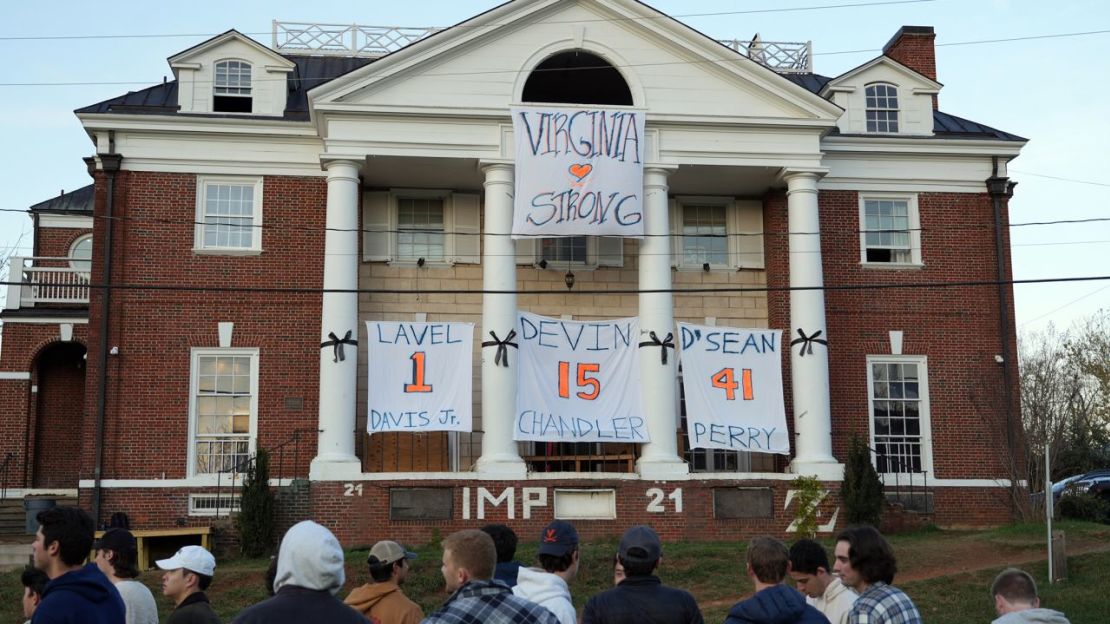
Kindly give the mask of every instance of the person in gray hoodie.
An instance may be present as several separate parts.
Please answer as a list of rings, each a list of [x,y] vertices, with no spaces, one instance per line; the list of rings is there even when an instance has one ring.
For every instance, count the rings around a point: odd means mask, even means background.
[[[345,582],[344,553],[336,537],[326,528],[314,522],[305,520],[295,525],[286,532],[279,549],[277,571],[274,583],[275,596],[244,610],[233,619],[233,624],[302,624],[306,622],[318,622],[332,624],[369,624],[369,620],[360,613],[346,605],[335,596]]]
[[[516,586],[512,589],[515,595],[541,605],[557,617],[561,624],[576,624],[577,618],[569,590],[569,584],[576,577],[579,567],[579,539],[576,529],[567,521],[555,520],[546,526],[541,533],[537,557],[541,568],[520,568]]]
[[[1027,572],[1016,568],[1007,568],[996,577],[991,587],[991,594],[994,600],[996,612],[1000,616],[991,624],[1021,624],[1025,623],[1070,624],[1064,614],[1051,609],[1041,608],[1035,581]]]

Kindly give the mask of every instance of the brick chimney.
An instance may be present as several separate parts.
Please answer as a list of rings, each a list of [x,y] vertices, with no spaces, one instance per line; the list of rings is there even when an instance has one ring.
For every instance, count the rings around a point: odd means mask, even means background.
[[[937,81],[935,49],[934,45],[935,35],[933,27],[929,26],[902,26],[899,30],[886,44],[883,48],[884,55],[935,81]],[[933,95],[933,108],[938,109],[937,96]]]

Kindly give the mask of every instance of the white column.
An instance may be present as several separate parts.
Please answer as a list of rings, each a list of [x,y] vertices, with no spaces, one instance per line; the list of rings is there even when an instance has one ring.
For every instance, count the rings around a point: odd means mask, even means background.
[[[640,341],[650,341],[650,331],[661,341],[675,332],[673,311],[671,255],[670,227],[667,178],[673,168],[644,167],[644,202],[645,238],[641,241],[638,261],[640,290],[660,290],[669,292],[640,293],[639,302]],[[642,478],[656,480],[684,478],[688,475],[688,467],[678,455],[677,441],[676,350],[668,348],[666,365],[661,362],[661,347],[646,346],[639,349],[642,409],[651,441],[643,444],[637,468]]]
[[[791,471],[797,474],[814,475],[826,480],[839,480],[843,478],[843,465],[837,463],[831,452],[831,422],[828,354],[826,345],[815,342],[790,346],[791,342],[799,338],[799,329],[808,337],[829,340],[825,319],[825,300],[823,288],[823,276],[817,184],[818,174],[811,172],[787,172],[784,176],[787,181],[790,287],[811,289],[790,291],[790,328],[784,334],[784,347],[791,350],[792,393],[795,430],[795,457],[791,464]]]
[[[359,340],[357,290],[358,284],[358,219],[359,172],[362,162],[347,160],[336,160],[324,163],[327,173],[326,225],[323,288],[347,290],[352,292],[324,292],[322,299],[320,342],[328,341],[331,332],[341,339],[351,330],[351,340]],[[319,434],[317,454],[310,466],[310,479],[349,479],[361,474],[361,465],[355,454],[356,392],[358,346],[345,344],[343,361],[336,361],[333,347],[320,348]]]
[[[526,467],[513,440],[517,390],[516,379],[518,360],[516,348],[508,347],[507,352],[509,366],[495,364],[497,346],[482,347],[481,378],[482,400],[482,453],[475,466],[483,478],[508,479],[523,479],[526,474]],[[516,291],[516,267],[515,242],[510,238],[513,216],[514,165],[506,163],[484,163],[482,169],[485,175],[484,235],[482,248],[483,286],[485,290]],[[489,331],[493,331],[499,340],[504,340],[515,327],[517,302],[516,294],[484,294],[480,342],[492,341]]]

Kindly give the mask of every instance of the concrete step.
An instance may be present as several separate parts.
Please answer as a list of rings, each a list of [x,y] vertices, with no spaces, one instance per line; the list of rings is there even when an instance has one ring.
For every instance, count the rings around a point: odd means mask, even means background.
[[[20,569],[30,562],[30,558],[33,539],[29,538],[25,544],[15,543],[0,544],[0,570],[6,571],[16,569]]]

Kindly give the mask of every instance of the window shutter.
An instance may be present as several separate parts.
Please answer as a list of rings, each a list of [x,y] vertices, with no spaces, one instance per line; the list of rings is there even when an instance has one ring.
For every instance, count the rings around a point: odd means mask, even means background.
[[[601,236],[597,237],[598,243],[597,242],[598,255],[596,264],[600,267],[624,267],[623,258],[624,238],[620,237]]]
[[[682,209],[680,204],[673,198],[668,201],[668,210],[670,226],[671,242],[671,268],[677,268],[683,255],[682,223]]]
[[[729,228],[730,233],[740,234],[733,237],[736,242],[735,249],[736,267],[764,269],[763,204],[758,200],[739,200],[734,203],[732,212],[735,226]]]
[[[481,262],[480,251],[481,239],[480,232],[481,220],[479,202],[479,196],[475,194],[456,194],[450,196],[451,223],[453,244],[452,256],[449,260],[456,263],[477,264]]]
[[[524,265],[533,266],[537,263],[538,249],[538,239],[529,237],[515,240],[516,265]]]
[[[393,252],[392,248],[393,236],[393,208],[390,201],[390,193],[382,191],[369,191],[364,193],[363,200],[363,261],[391,261]]]

